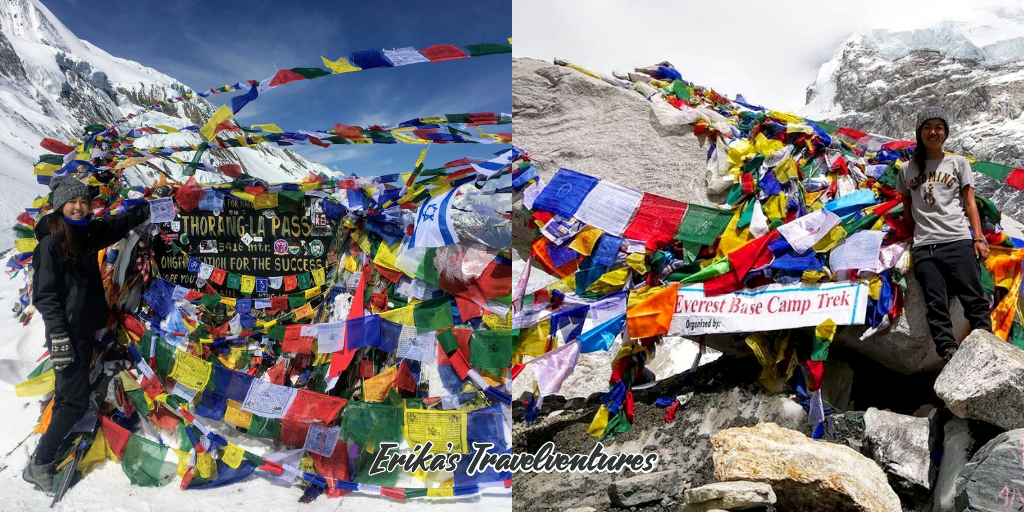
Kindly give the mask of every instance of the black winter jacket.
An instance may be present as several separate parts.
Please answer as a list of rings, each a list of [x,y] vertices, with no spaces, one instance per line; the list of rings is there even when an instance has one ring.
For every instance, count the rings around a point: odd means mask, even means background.
[[[51,235],[49,229],[49,215],[40,218],[35,227],[35,233],[38,243],[33,255],[33,303],[43,319],[48,334],[60,328],[73,337],[91,339],[95,331],[106,325],[109,313],[98,264],[98,252],[121,239],[133,228],[147,220],[150,212],[148,203],[144,203],[123,214],[89,221],[86,226],[69,225],[79,247],[83,248],[79,264],[72,265]]]

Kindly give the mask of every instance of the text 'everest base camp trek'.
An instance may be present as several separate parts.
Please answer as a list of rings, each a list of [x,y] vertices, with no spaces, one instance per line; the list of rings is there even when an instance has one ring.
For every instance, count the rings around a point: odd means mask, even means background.
[[[521,328],[517,353],[527,362],[509,389],[526,406],[513,409],[515,452],[590,454],[600,442],[604,454],[658,453],[658,463],[650,472],[518,472],[513,475],[514,506],[521,509],[628,510],[869,510],[873,511],[1022,510],[1024,503],[1024,336],[1020,303],[1024,232],[989,199],[962,185],[977,183],[1019,202],[1024,170],[943,152],[942,143],[960,128],[936,103],[924,103],[905,121],[918,140],[893,139],[732,100],[687,80],[667,62],[627,72],[599,73],[560,59],[552,62],[513,59],[515,143],[530,159],[538,180],[525,189],[513,228],[514,246],[545,274],[527,279],[547,286],[524,295],[515,326]],[[953,212],[950,238],[933,237],[942,207]],[[915,146],[930,176],[916,181]],[[924,271],[926,263],[942,269],[938,276]]]

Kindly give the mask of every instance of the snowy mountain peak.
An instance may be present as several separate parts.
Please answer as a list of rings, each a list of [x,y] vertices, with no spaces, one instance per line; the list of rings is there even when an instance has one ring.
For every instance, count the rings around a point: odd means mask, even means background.
[[[970,20],[946,21],[933,26],[909,31],[869,30],[851,36],[819,70],[816,81],[807,88],[807,103],[800,113],[811,119],[852,127],[864,131],[913,141],[916,115],[925,105],[941,105],[950,117],[951,131],[947,148],[972,157],[1015,167],[1024,166],[1024,148],[1018,142],[1024,135],[1024,36],[1024,8],[1004,7],[977,14]],[[993,199],[1007,214],[1021,220],[1024,216],[1024,196],[984,177],[980,177],[979,192]]]
[[[83,126],[95,123],[109,124],[123,116],[170,97],[180,96],[192,89],[173,78],[136,62],[113,56],[92,44],[79,39],[37,0],[0,0],[0,156],[6,164],[0,173],[5,185],[0,191],[0,249],[10,246],[12,238],[8,229],[15,217],[38,195],[47,194],[47,188],[37,184],[31,168],[39,155],[46,152],[38,144],[46,137],[64,141],[80,135]],[[272,182],[293,181],[307,176],[309,172],[331,172],[328,168],[308,161],[285,148],[261,146],[209,152],[203,158],[215,166],[231,163],[240,164],[245,172]],[[204,125],[215,110],[205,99],[173,104],[138,117],[126,124],[126,128],[157,124],[180,128],[195,124]],[[184,133],[154,137],[149,141],[137,141],[140,147],[151,145],[185,145],[199,143],[196,134]],[[157,170],[139,165],[128,173],[130,181],[136,184],[149,184],[156,178]],[[181,177],[181,167],[163,160],[153,163],[172,176]],[[223,182],[223,175],[201,172],[195,177],[202,182]],[[189,161],[193,153],[178,153],[177,157]]]

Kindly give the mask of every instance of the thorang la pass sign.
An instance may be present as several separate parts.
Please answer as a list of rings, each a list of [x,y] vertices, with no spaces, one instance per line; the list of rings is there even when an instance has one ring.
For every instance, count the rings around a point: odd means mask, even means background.
[[[279,212],[272,209],[258,210],[248,201],[227,197],[224,201],[224,211],[219,213],[197,209],[192,212],[180,211],[173,221],[161,225],[165,234],[184,250],[175,255],[169,251],[161,253],[158,263],[164,278],[173,283],[196,289],[196,282],[204,273],[188,269],[190,257],[229,274],[269,278],[299,275],[326,267],[334,238],[335,226],[324,214],[321,206],[323,198],[306,197],[304,206],[293,212]],[[252,293],[253,298],[280,294],[284,291],[280,288]],[[240,296],[239,291],[223,286],[216,289],[224,296]]]
[[[671,334],[690,335],[720,333],[756,332],[815,326],[830,318],[838,325],[864,324],[867,309],[868,287],[862,283],[849,282],[818,285],[800,284],[774,284],[755,289],[709,297],[704,295],[703,284],[679,288],[675,312],[670,329]]]

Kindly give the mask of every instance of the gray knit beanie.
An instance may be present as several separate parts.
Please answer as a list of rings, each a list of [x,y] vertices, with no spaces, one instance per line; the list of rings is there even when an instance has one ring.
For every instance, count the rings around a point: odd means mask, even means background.
[[[58,176],[51,179],[49,187],[53,194],[52,204],[55,211],[59,212],[65,203],[71,199],[78,196],[89,196],[89,191],[88,186],[72,176]]]
[[[947,119],[945,111],[941,107],[935,106],[930,106],[923,109],[917,116],[917,125],[915,131],[919,131],[922,125],[927,121],[933,119],[940,119],[944,124],[948,135],[949,129],[949,123]]]

